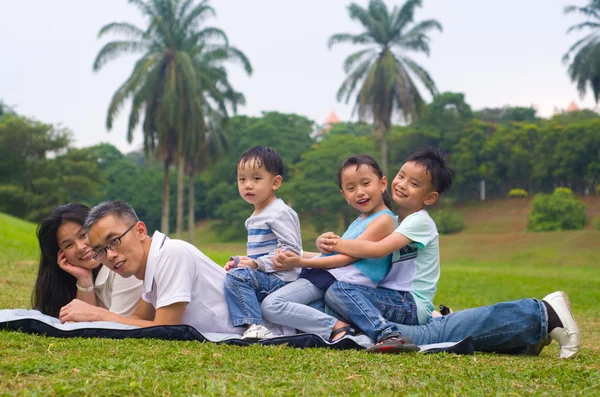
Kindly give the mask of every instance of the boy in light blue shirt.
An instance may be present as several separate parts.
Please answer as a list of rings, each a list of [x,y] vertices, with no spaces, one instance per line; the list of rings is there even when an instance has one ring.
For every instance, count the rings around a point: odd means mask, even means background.
[[[274,149],[262,146],[250,148],[240,156],[237,166],[238,188],[240,194],[245,201],[254,205],[254,213],[244,222],[248,232],[247,256],[232,257],[225,267],[228,272],[225,282],[225,296],[233,326],[247,328],[242,338],[256,340],[267,339],[273,336],[270,330],[264,326],[259,304],[265,297],[288,283],[297,279],[301,269],[278,271],[274,268],[272,259],[278,250],[291,251],[301,255],[302,248],[299,219],[296,212],[275,196],[275,192],[281,185],[284,172],[283,162],[280,156]]]

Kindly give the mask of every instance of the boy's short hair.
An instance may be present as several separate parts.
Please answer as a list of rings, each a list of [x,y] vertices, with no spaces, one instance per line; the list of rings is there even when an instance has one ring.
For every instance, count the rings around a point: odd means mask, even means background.
[[[248,162],[252,160],[256,161],[258,163],[258,167],[264,167],[266,171],[274,175],[284,176],[284,165],[281,157],[275,149],[264,146],[255,146],[245,151],[240,157],[237,164],[237,167],[244,166]]]
[[[120,219],[125,220],[133,224],[134,224],[140,221],[134,209],[128,204],[126,202],[117,200],[118,201],[105,201],[97,205],[91,209],[86,219],[84,227],[88,230],[101,219],[107,216],[112,215]]]
[[[442,154],[438,149],[427,148],[413,153],[408,158],[405,162],[414,162],[419,165],[425,167],[426,173],[430,175],[433,188],[437,193],[441,194],[448,190],[452,184],[453,175],[454,171],[446,165],[446,155]]]

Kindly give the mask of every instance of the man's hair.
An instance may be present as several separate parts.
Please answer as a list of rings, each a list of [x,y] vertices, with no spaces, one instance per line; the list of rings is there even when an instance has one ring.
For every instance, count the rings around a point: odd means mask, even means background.
[[[237,164],[238,167],[244,167],[247,162],[254,160],[257,167],[264,167],[266,171],[274,175],[279,175],[284,176],[284,167],[282,158],[273,148],[262,146],[255,146],[245,151],[240,157]]]
[[[452,182],[454,171],[446,165],[446,155],[442,154],[439,150],[431,148],[428,148],[412,153],[405,162],[414,162],[418,165],[425,167],[426,171],[431,177],[432,185],[434,190],[441,194],[448,190],[452,184]]]
[[[134,209],[130,205],[123,201],[105,201],[92,208],[87,217],[85,223],[85,228],[88,230],[101,219],[107,216],[112,215],[133,224],[139,222],[139,219]]]

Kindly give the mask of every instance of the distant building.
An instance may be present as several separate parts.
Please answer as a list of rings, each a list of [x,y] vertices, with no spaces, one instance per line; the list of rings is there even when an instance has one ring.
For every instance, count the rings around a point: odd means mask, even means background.
[[[327,134],[333,125],[342,122],[337,115],[333,110],[328,116],[325,121],[322,125],[317,125],[316,129],[311,135],[312,138],[318,141],[320,141],[325,134]]]
[[[579,106],[574,102],[576,101],[572,101],[566,110],[566,112],[570,112],[579,111],[581,110]]]

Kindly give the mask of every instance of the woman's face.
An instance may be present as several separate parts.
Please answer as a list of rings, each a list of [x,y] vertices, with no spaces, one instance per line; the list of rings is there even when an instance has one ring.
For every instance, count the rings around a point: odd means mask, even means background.
[[[63,251],[68,262],[73,265],[87,269],[93,269],[99,266],[101,264],[92,258],[93,253],[87,237],[85,228],[79,223],[72,221],[67,221],[60,226],[57,232],[57,238],[59,249]]]

